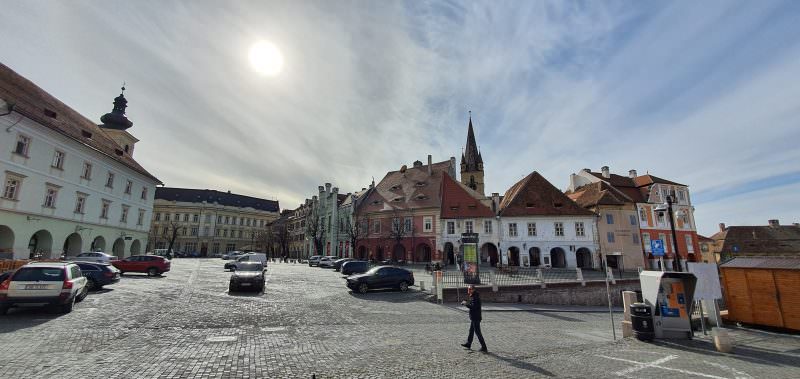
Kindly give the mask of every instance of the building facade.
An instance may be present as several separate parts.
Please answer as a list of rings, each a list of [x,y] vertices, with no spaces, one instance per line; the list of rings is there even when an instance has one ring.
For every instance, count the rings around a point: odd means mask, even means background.
[[[101,251],[121,257],[142,253],[147,242],[153,208],[153,197],[158,180],[133,159],[133,147],[136,141],[126,130],[133,125],[125,116],[127,101],[122,93],[115,99],[113,111],[101,118],[103,125],[96,124],[7,67],[0,63],[0,124],[3,136],[0,140],[0,175],[2,179],[2,192],[0,196],[0,258],[12,259],[43,258],[57,258],[62,255],[73,256],[86,251]]]
[[[442,252],[441,260],[444,264],[451,265],[457,262],[457,256],[463,256],[462,233],[475,233],[478,237],[481,264],[496,266],[500,260],[498,252],[502,235],[499,229],[499,222],[496,216],[496,210],[499,203],[499,194],[493,194],[492,198],[485,197],[467,185],[452,178],[448,175],[443,178],[442,185],[442,199],[440,213],[439,238],[437,242],[437,250]]]
[[[768,225],[750,226],[726,226],[723,222],[719,226],[721,230],[710,237],[714,242],[712,253],[716,256],[718,261],[725,261],[737,257],[753,257],[766,256],[800,258],[800,224],[796,223],[789,225],[781,225],[778,219],[768,220]]]
[[[213,190],[160,187],[155,190],[155,197],[150,244],[151,248],[168,248],[173,231],[177,232],[173,252],[198,253],[202,256],[215,256],[232,250],[267,251],[266,226],[279,217],[279,205],[277,201],[263,199]]]

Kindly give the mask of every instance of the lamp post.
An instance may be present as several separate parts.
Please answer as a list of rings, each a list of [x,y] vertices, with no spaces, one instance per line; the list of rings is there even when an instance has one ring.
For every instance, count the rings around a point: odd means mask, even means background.
[[[669,215],[669,219],[673,245],[673,253],[675,256],[673,260],[672,266],[674,271],[681,271],[680,268],[679,261],[680,257],[678,253],[678,244],[675,227],[672,205],[673,203],[673,199],[672,195],[666,195],[666,202],[656,207],[656,211],[662,212],[667,211]]]

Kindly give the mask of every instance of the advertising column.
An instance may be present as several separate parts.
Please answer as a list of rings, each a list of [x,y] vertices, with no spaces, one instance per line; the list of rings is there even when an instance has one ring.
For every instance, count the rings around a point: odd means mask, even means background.
[[[478,233],[463,233],[461,237],[463,249],[463,266],[464,283],[469,284],[480,284],[479,267],[479,259],[477,246],[478,246]]]

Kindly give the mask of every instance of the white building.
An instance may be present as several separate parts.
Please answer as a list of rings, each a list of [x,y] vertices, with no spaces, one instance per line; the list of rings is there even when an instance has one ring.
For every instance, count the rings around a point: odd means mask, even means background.
[[[558,268],[599,268],[597,235],[595,231],[597,219],[594,213],[579,206],[550,183],[537,172],[533,172],[515,184],[507,191],[499,206],[501,241],[501,261],[513,266],[550,266]]]
[[[161,182],[149,173],[132,158],[134,145],[137,140],[126,131],[132,124],[124,115],[127,102],[123,95],[116,97],[113,111],[101,117],[103,124],[98,126],[6,66],[0,64],[0,157],[0,175],[2,179],[2,192],[0,196],[0,258],[23,259],[38,255],[57,259],[62,253],[72,256],[85,251],[104,251],[121,257],[144,252],[152,214],[155,186]]]

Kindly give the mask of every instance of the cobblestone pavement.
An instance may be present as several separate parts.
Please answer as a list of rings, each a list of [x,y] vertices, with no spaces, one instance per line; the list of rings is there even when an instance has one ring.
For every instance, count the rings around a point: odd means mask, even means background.
[[[174,259],[173,270],[159,279],[131,273],[106,290],[92,294],[70,314],[59,315],[35,308],[16,308],[0,319],[0,378],[205,378],[224,377],[303,378],[361,377],[394,378],[458,378],[595,377],[664,378],[687,377],[724,378],[800,378],[800,337],[741,329],[732,332],[739,345],[733,354],[716,354],[708,338],[648,344],[632,340],[612,342],[608,313],[554,312],[485,312],[482,326],[490,351],[488,355],[460,348],[469,326],[466,312],[425,301],[425,294],[414,290],[404,293],[384,291],[359,295],[349,292],[337,272],[296,264],[271,264],[264,294],[227,294],[227,276],[219,259]]]

